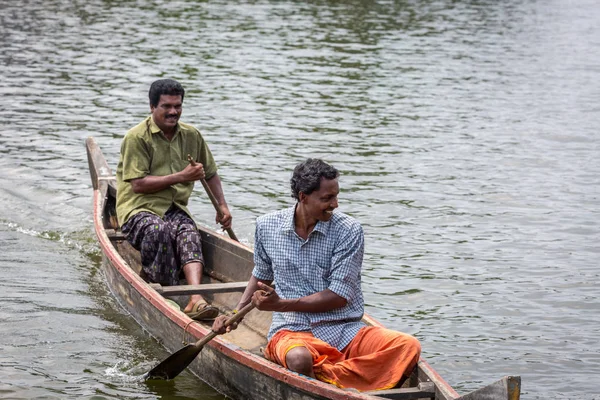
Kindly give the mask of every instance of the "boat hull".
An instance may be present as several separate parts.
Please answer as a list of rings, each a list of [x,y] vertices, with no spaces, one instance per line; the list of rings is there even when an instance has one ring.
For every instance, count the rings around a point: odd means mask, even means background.
[[[438,400],[460,399],[458,394],[423,358],[418,362],[417,367],[402,389],[364,393],[344,390],[332,385],[290,371],[264,358],[260,350],[266,343],[266,335],[271,321],[270,312],[254,310],[245,316],[243,324],[236,330],[215,338],[206,344],[198,356],[189,366],[189,370],[218,391],[233,399],[279,400],[284,399],[327,399],[370,400],[386,398],[407,399],[424,398]],[[124,309],[168,351],[173,353],[188,343],[193,343],[211,333],[210,325],[192,320],[183,313],[171,307],[155,286],[144,280],[138,252],[131,247],[119,233],[115,215],[116,181],[93,137],[87,140],[88,158],[94,191],[93,203],[94,227],[103,256],[103,269],[108,287]],[[224,312],[233,309],[238,301],[246,281],[250,278],[253,265],[252,249],[203,227],[199,227],[203,243],[203,253],[206,265],[202,284],[193,290],[215,289],[202,295]],[[519,399],[520,381],[519,377],[511,377],[510,385],[495,384],[489,387],[513,387],[507,396],[485,397],[492,400]],[[367,324],[382,326],[366,314],[363,319]],[[229,287],[234,289],[223,289],[223,283],[233,283]],[[169,291],[159,288],[164,293]]]

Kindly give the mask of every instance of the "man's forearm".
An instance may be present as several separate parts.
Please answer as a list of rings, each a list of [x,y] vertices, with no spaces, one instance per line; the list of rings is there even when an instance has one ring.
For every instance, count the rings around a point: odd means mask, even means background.
[[[347,304],[347,300],[328,289],[297,299],[281,300],[286,303],[281,311],[316,312],[326,312],[343,307]]]
[[[219,175],[216,172],[211,178],[206,180],[207,183],[216,200],[219,205],[223,205],[227,207],[227,204],[225,200]]]
[[[347,300],[328,289],[308,296],[292,299],[281,299],[274,290],[275,289],[262,287],[265,293],[255,292],[253,299],[259,310],[282,312],[306,312],[311,313],[326,312],[343,307],[347,304]]]
[[[181,183],[181,179],[180,179],[178,174],[170,174],[172,175],[160,176],[153,176],[149,175],[139,179],[132,180],[131,183],[134,193],[143,194],[150,194],[158,192],[178,183]]]

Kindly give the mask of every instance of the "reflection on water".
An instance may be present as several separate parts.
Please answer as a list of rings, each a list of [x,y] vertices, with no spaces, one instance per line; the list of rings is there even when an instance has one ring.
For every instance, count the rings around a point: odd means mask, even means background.
[[[6,100],[0,110],[0,265],[2,286],[0,392],[11,398],[222,398],[188,373],[169,383],[147,384],[128,379],[167,355],[121,309],[106,289],[98,268],[100,256],[91,227],[91,192],[83,141],[94,135],[114,168],[124,132],[148,114],[147,87],[157,77],[174,77],[187,87],[183,120],[200,127],[215,154],[238,236],[252,244],[255,217],[290,204],[288,181],[292,167],[307,156],[322,157],[342,170],[340,208],[362,221],[367,236],[363,286],[369,312],[388,326],[414,334],[422,341],[425,359],[462,394],[509,374],[522,374],[524,397],[534,399],[588,398],[595,390],[589,377],[599,375],[597,268],[599,235],[598,90],[598,10],[594,2],[452,1],[307,1],[203,2],[188,0],[165,4],[148,1],[48,1],[0,3],[0,91]],[[198,187],[190,210],[202,220],[212,221],[213,208]]]

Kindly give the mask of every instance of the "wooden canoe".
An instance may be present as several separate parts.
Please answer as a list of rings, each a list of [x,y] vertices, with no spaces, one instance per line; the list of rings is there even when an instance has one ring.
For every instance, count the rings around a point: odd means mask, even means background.
[[[186,285],[167,287],[149,283],[142,276],[139,253],[129,245],[120,232],[116,218],[116,180],[95,140],[91,137],[86,140],[86,145],[93,190],[93,217],[95,230],[103,255],[103,268],[108,286],[113,294],[132,317],[170,352],[174,352],[182,347],[182,341],[192,343],[210,333],[210,325],[193,321],[182,312],[170,307],[164,298],[170,298],[183,304],[190,293],[200,293],[224,313],[234,308],[244,289],[253,269],[253,252],[250,248],[210,230],[200,226],[206,267],[202,285]],[[373,400],[385,398],[392,399],[431,399],[440,400],[463,399],[518,400],[520,395],[520,376],[508,376],[495,383],[462,397],[434,371],[426,361],[421,359],[411,378],[407,380],[402,388],[382,391],[362,392],[349,391],[290,371],[264,358],[259,348],[266,346],[266,336],[271,320],[271,313],[252,310],[237,330],[217,337],[208,343],[189,367],[194,374],[220,392],[233,399],[279,400],[284,399],[326,399]],[[366,314],[363,319],[367,324],[381,325]]]

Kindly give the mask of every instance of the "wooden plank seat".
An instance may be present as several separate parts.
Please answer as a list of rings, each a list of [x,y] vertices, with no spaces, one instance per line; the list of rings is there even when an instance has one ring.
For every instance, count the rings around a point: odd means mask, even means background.
[[[379,398],[401,400],[431,399],[435,399],[435,386],[433,382],[421,382],[417,387],[403,388],[375,391],[370,391],[364,392]]]
[[[120,229],[119,230],[111,229],[105,229],[105,231],[108,237],[112,242],[119,241],[124,241],[126,240],[126,236],[122,233]]]
[[[168,296],[202,294],[228,293],[231,292],[243,292],[248,284],[247,280],[242,282],[216,283],[207,283],[199,285],[187,285],[165,286],[155,283],[149,284],[152,288],[165,297]]]

